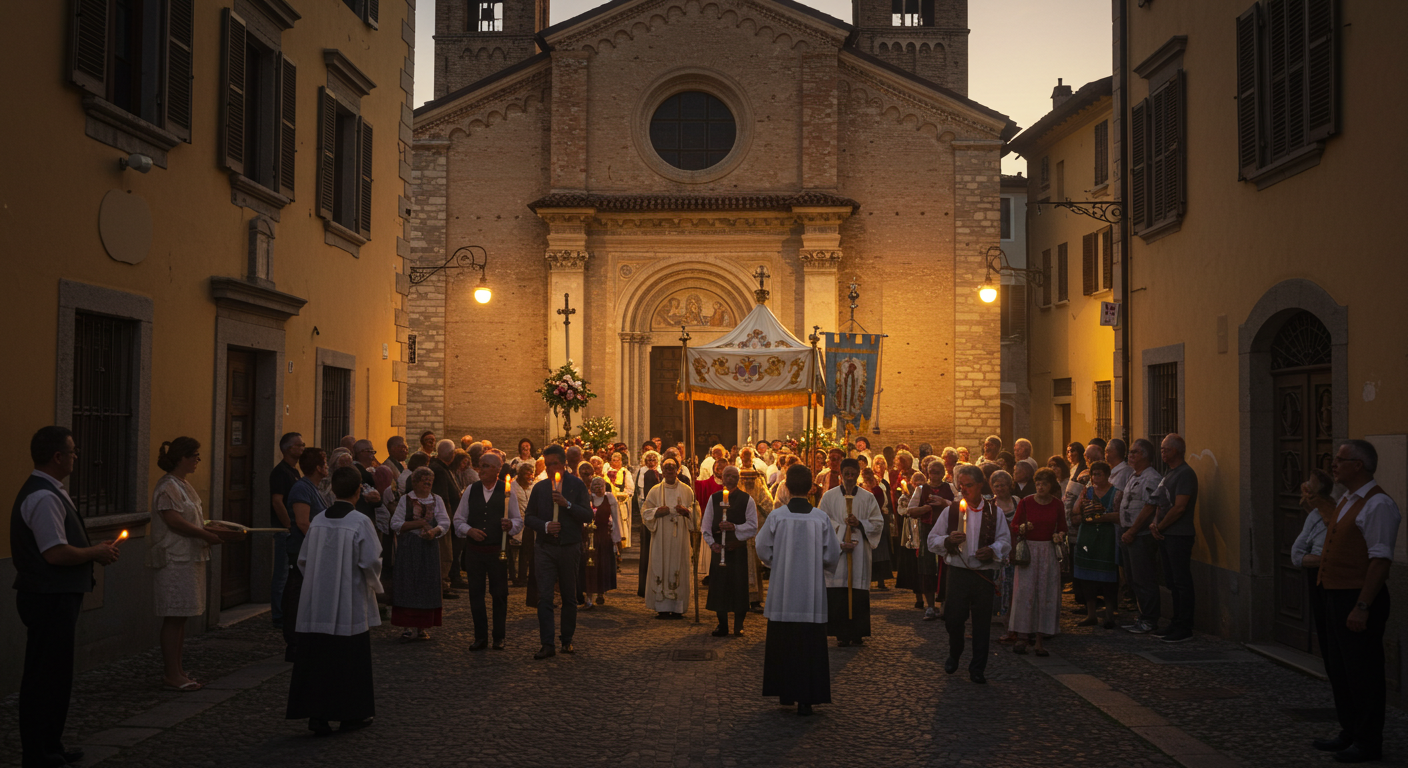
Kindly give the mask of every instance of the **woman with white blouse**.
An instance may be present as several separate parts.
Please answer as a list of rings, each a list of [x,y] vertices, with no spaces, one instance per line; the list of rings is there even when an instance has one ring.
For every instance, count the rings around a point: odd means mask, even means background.
[[[397,536],[397,564],[393,574],[392,625],[406,628],[402,640],[429,640],[427,628],[441,625],[442,602],[440,550],[438,539],[449,531],[451,523],[442,499],[433,493],[434,474],[429,467],[420,467],[411,474],[409,491],[403,495],[391,520],[391,529]]]

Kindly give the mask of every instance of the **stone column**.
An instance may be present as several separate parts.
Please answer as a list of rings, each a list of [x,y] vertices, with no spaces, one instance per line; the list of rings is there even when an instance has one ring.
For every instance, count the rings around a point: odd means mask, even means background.
[[[652,338],[649,333],[620,332],[618,336],[620,343],[617,383],[619,387],[617,425],[618,439],[631,447],[633,459],[638,458],[635,451],[645,438],[644,432],[648,431],[648,388],[642,390],[637,384],[642,368],[648,368],[648,361],[644,360],[644,351]]]
[[[957,140],[953,143],[955,184],[954,197],[954,288],[955,292],[954,337],[954,439],[962,445],[979,445],[988,434],[997,434],[1000,427],[1001,385],[1000,305],[982,303],[977,293],[987,276],[987,249],[1000,243],[1000,153],[1003,142],[994,140]]]
[[[843,253],[841,248],[839,226],[851,213],[850,207],[797,207],[792,210],[803,226],[799,257],[804,273],[804,328],[797,330],[797,336],[805,341],[814,326],[820,326],[821,330],[834,332],[837,328],[837,275]]]

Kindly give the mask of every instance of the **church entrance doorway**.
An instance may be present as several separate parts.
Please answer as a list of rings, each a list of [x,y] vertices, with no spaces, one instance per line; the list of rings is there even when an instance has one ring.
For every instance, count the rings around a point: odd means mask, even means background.
[[[661,437],[663,447],[685,441],[682,403],[677,398],[682,352],[678,346],[655,346],[650,349],[650,437]],[[738,410],[698,401],[694,405],[695,435],[694,455],[703,457],[714,444],[730,446],[737,442],[738,426]]]

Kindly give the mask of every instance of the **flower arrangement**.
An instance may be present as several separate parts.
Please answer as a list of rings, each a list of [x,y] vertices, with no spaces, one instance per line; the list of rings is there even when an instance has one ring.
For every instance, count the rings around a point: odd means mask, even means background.
[[[611,447],[618,433],[611,418],[606,416],[587,419],[581,426],[579,432],[582,443],[587,446],[593,451]]]
[[[792,447],[800,455],[814,447],[819,452],[824,453],[833,448],[845,448],[845,441],[837,435],[836,430],[831,428],[821,427],[822,428],[805,430],[798,438],[787,437],[785,443]]]
[[[565,434],[571,435],[571,414],[586,407],[589,400],[594,399],[597,395],[589,391],[586,382],[570,360],[546,378],[538,391],[543,400],[554,413],[563,417]]]

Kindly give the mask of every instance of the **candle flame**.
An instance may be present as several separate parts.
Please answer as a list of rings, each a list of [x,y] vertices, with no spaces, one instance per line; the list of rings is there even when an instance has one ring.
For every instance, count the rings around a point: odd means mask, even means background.
[[[120,532],[118,539],[120,540],[124,540],[129,537],[129,531],[125,529]]]
[[[558,472],[554,474],[554,482],[560,482],[561,480],[561,474],[562,473]]]

